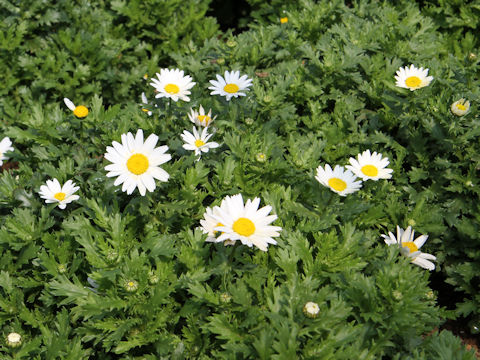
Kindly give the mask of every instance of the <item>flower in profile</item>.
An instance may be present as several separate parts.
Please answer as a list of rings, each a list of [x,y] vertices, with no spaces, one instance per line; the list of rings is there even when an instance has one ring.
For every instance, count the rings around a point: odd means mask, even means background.
[[[315,318],[318,316],[320,309],[317,303],[313,302],[308,302],[304,305],[303,309],[304,315],[310,318]]]
[[[130,195],[137,187],[142,196],[146,195],[146,190],[152,192],[156,189],[155,179],[165,182],[169,180],[169,174],[159,166],[171,159],[171,154],[165,154],[169,147],[165,145],[155,148],[159,137],[152,133],[144,142],[143,129],[138,129],[135,138],[131,132],[121,135],[122,144],[115,141],[112,142],[113,147],[108,146],[106,150],[105,158],[113,164],[105,166],[105,170],[109,171],[106,176],[109,177],[117,177],[113,185],[117,186],[123,183],[122,191]]]
[[[208,134],[208,128],[204,128],[201,133],[193,126],[193,134],[184,129],[183,134],[180,135],[185,143],[183,146],[186,150],[190,150],[195,151],[195,155],[200,156],[204,153],[208,152],[210,148],[216,148],[220,145],[215,142],[207,142],[213,134]]]
[[[205,111],[201,104],[198,111],[192,108],[189,110],[191,111],[188,115],[190,121],[198,126],[206,127],[210,125],[215,119],[217,116],[212,117],[211,108],[206,115]]]
[[[464,98],[461,99],[455,102],[451,105],[451,109],[452,113],[458,116],[462,116],[466,114],[469,111],[470,107],[470,102],[465,100]]]
[[[397,70],[395,78],[396,80],[396,86],[409,89],[412,91],[416,90],[420,88],[428,86],[433,79],[432,75],[427,77],[429,69],[423,69],[423,67],[417,68],[413,64],[409,67],[401,67]]]
[[[73,111],[74,115],[79,118],[83,118],[87,116],[89,112],[87,107],[83,105],[75,106],[73,102],[69,99],[67,98],[65,98],[63,99],[66,106],[72,111]]]
[[[277,219],[277,215],[267,215],[271,212],[272,207],[267,205],[259,210],[260,198],[254,198],[252,202],[249,198],[244,205],[243,199],[241,193],[233,196],[227,196],[223,201],[221,207],[215,207],[212,213],[212,217],[222,226],[218,225],[213,229],[222,233],[216,238],[215,242],[221,242],[227,240],[235,241],[239,240],[245,245],[251,247],[254,245],[263,251],[267,251],[268,244],[278,244],[272,237],[278,237],[282,227],[268,225]]]
[[[148,106],[149,104],[148,100],[144,92],[142,92],[141,95],[142,104]],[[152,115],[152,111],[144,107],[142,107],[142,111],[146,113],[147,113],[148,116],[150,116]]]
[[[39,193],[46,203],[58,203],[58,207],[61,209],[65,209],[67,204],[80,198],[79,196],[73,194],[79,189],[72,180],[69,180],[62,186],[56,178],[52,180],[47,180],[45,185],[41,185]]]
[[[409,226],[404,230],[397,225],[397,236],[390,232],[386,235],[381,235],[387,245],[398,245],[402,254],[410,259],[411,262],[427,270],[435,270],[435,265],[430,260],[436,260],[436,256],[419,251],[428,238],[428,235],[422,235],[414,240],[414,230]]]
[[[349,160],[351,165],[347,165],[346,168],[354,173],[358,177],[365,181],[365,180],[369,180],[390,179],[392,175],[393,170],[385,167],[389,164],[388,158],[382,158],[382,154],[377,154],[376,152],[370,153],[370,150],[365,150],[362,154],[358,154],[357,159],[351,157]]]
[[[324,169],[321,165],[317,169],[317,174],[314,178],[323,185],[342,196],[358,191],[361,187],[361,181],[356,181],[356,176],[349,170],[345,170],[343,166],[336,165],[334,169],[332,170],[329,164],[326,164]]]
[[[188,95],[192,94],[189,90],[196,84],[189,75],[185,76],[183,70],[176,69],[172,70],[166,69],[161,69],[160,73],[156,73],[158,79],[152,77],[150,85],[154,87],[157,91],[156,98],[166,97],[171,99],[176,102],[180,99],[184,101],[190,101]]]
[[[217,95],[225,96],[228,102],[232,97],[245,96],[247,95],[242,91],[246,91],[252,84],[252,79],[248,79],[247,75],[240,76],[240,71],[225,71],[224,77],[217,74],[216,76],[217,80],[210,80],[211,85],[208,89],[212,90],[211,95]]]
[[[4,137],[0,142],[0,166],[3,165],[3,160],[7,160],[8,158],[9,157],[5,156],[5,153],[9,151],[14,151],[14,148],[10,145],[12,145],[11,139],[10,141],[9,137]]]
[[[6,343],[8,347],[14,348],[20,346],[22,343],[22,339],[21,335],[15,332],[14,332],[7,334]]]

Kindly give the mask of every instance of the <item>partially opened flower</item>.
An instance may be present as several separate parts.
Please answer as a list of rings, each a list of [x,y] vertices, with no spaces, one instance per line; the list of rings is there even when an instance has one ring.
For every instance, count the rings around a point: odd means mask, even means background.
[[[376,152],[370,153],[370,150],[366,150],[355,159],[351,157],[349,160],[351,165],[347,165],[346,168],[353,172],[357,176],[364,180],[369,180],[390,179],[392,175],[393,170],[385,167],[389,164],[388,158],[382,158],[382,154],[377,154]]]
[[[343,166],[336,165],[334,169],[332,170],[329,164],[326,164],[324,169],[321,165],[317,169],[317,174],[314,178],[318,181],[323,185],[342,196],[358,191],[361,187],[361,181],[356,181],[356,176],[349,170],[345,170]]]
[[[5,160],[9,158],[4,154],[9,151],[14,151],[14,148],[10,145],[12,145],[11,139],[10,141],[9,137],[4,137],[0,142],[0,166],[3,165],[3,160]]]
[[[252,79],[248,79],[247,75],[240,76],[240,71],[225,71],[224,77],[217,74],[216,76],[217,80],[210,80],[211,85],[208,89],[212,90],[211,95],[217,95],[225,96],[228,102],[232,97],[244,96],[247,94],[243,93],[252,85]]]
[[[226,212],[225,203],[224,199],[219,207],[215,206],[213,210],[209,207],[206,208],[206,212],[204,214],[204,219],[200,220],[201,227],[200,228],[203,232],[203,233],[208,235],[205,241],[208,242],[217,242],[218,237],[223,233],[214,229],[219,226],[223,226],[224,225],[216,220],[216,217],[220,216],[219,209],[221,208]],[[236,242],[228,239],[224,241],[224,246],[230,245],[234,245]]]
[[[208,134],[208,128],[204,128],[201,133],[193,126],[193,134],[185,130],[181,136],[185,143],[183,146],[186,150],[190,150],[195,151],[195,155],[201,156],[202,152],[204,153],[208,152],[210,148],[216,148],[220,145],[215,142],[207,142],[213,134]]]
[[[142,104],[147,106],[150,105],[146,96],[144,92],[142,92],[141,95]],[[142,107],[142,111],[146,113],[147,113],[148,116],[150,116],[152,115],[152,111],[144,107]]]
[[[166,69],[161,69],[160,73],[156,73],[158,79],[152,78],[150,84],[157,90],[156,98],[167,97],[165,98],[170,98],[175,102],[179,100],[190,101],[189,95],[191,94],[190,89],[196,84],[190,76],[185,76],[183,70],[176,69],[172,70]]]
[[[215,119],[217,117],[215,116],[212,118],[211,108],[206,115],[205,111],[201,104],[198,111],[192,108],[189,110],[191,111],[188,115],[190,121],[198,126],[208,127]]]
[[[318,315],[320,311],[320,309],[317,303],[313,302],[308,302],[304,305],[303,309],[304,315],[310,318],[316,318]]]
[[[404,230],[397,225],[397,236],[390,232],[386,235],[381,235],[387,245],[398,245],[402,254],[410,259],[411,262],[425,269],[434,270],[435,266],[430,260],[437,260],[434,255],[423,253],[419,250],[428,239],[428,235],[422,235],[414,240],[414,230],[409,226]]]
[[[22,343],[22,339],[21,335],[15,332],[12,332],[7,335],[6,342],[7,346],[14,348],[20,346]]]
[[[75,106],[73,102],[69,99],[67,98],[65,98],[63,99],[66,106],[72,111],[73,111],[74,115],[79,118],[83,118],[87,116],[89,112],[87,107],[83,105]]]
[[[58,207],[61,209],[65,209],[67,204],[71,202],[79,199],[79,196],[73,194],[80,188],[71,180],[69,180],[62,186],[56,178],[52,180],[47,180],[45,185],[41,185],[39,193],[46,203],[58,203]]]
[[[277,215],[267,215],[271,212],[272,207],[267,205],[259,210],[260,198],[254,198],[252,202],[249,198],[244,205],[243,199],[241,193],[233,196],[228,196],[224,199],[221,207],[215,207],[211,215],[216,221],[223,225],[218,225],[213,229],[222,233],[214,241],[219,242],[227,240],[235,241],[239,240],[245,245],[251,247],[254,245],[263,251],[267,251],[268,244],[278,244],[272,237],[278,237],[282,227],[268,225],[277,219]]]
[[[159,166],[171,159],[171,154],[165,154],[169,147],[165,145],[155,148],[159,137],[152,133],[144,142],[143,130],[139,129],[135,137],[130,132],[121,135],[122,144],[115,141],[112,142],[113,147],[108,146],[105,158],[113,164],[105,166],[105,170],[109,171],[106,177],[117,177],[113,185],[117,186],[123,183],[122,190],[130,195],[137,187],[142,196],[146,195],[146,190],[152,192],[156,189],[155,179],[165,182],[169,180],[169,174]]]
[[[395,78],[396,80],[396,86],[409,89],[412,91],[416,90],[420,88],[428,86],[433,79],[433,77],[428,75],[429,69],[423,69],[423,67],[417,68],[413,64],[409,67],[401,67],[397,70]]]
[[[455,102],[451,105],[451,109],[452,113],[458,116],[462,116],[466,114],[469,111],[470,107],[470,102],[465,100],[464,98],[461,99]]]

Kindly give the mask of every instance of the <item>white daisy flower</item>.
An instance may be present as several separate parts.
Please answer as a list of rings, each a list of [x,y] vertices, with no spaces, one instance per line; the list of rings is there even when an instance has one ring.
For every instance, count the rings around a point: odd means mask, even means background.
[[[213,134],[208,134],[208,128],[204,128],[200,134],[196,128],[197,127],[193,127],[193,134],[184,129],[183,134],[180,135],[185,143],[183,146],[186,150],[191,150],[195,151],[195,155],[201,156],[202,152],[206,153],[211,148],[216,148],[220,145],[215,142],[207,142]]]
[[[233,97],[243,96],[247,95],[243,91],[248,90],[248,87],[252,85],[252,79],[248,79],[247,75],[240,76],[240,71],[233,71],[231,72],[225,71],[224,78],[217,74],[216,76],[217,80],[210,80],[211,86],[207,89],[214,90],[209,94],[213,95],[217,95],[225,96],[227,101],[228,101]]]
[[[412,91],[416,90],[420,88],[428,86],[433,79],[432,75],[427,77],[429,69],[423,69],[423,67],[417,68],[413,64],[409,67],[401,67],[397,70],[395,78],[396,80],[396,86],[409,89]]]
[[[7,160],[9,158],[4,154],[9,151],[14,151],[14,148],[10,145],[12,145],[11,139],[10,141],[9,137],[4,137],[0,142],[0,166],[3,165],[3,160]]]
[[[425,269],[434,270],[435,266],[430,260],[437,260],[434,255],[423,253],[419,250],[428,239],[428,235],[422,235],[414,240],[414,230],[412,230],[411,226],[404,230],[397,225],[397,238],[393,233],[389,232],[388,235],[381,235],[387,245],[398,245],[403,255],[411,259],[411,262]]]
[[[206,115],[204,108],[200,104],[199,111],[197,111],[192,108],[189,110],[191,111],[188,115],[190,121],[198,126],[206,127],[210,125],[215,119],[218,116],[211,117],[212,114],[210,109],[208,113]]]
[[[123,183],[122,191],[130,195],[137,187],[142,196],[146,195],[146,190],[152,192],[156,189],[155,179],[165,182],[169,180],[169,174],[158,166],[172,159],[171,155],[164,153],[169,149],[166,145],[155,148],[159,137],[152,133],[144,142],[143,130],[139,129],[135,137],[130,132],[121,135],[122,144],[115,141],[112,142],[113,147],[108,146],[106,150],[105,158],[113,164],[105,166],[105,170],[109,171],[106,176],[109,177],[118,177],[113,184],[117,186]]]
[[[142,92],[141,95],[142,104],[148,106],[149,104],[148,100],[144,92]],[[142,111],[146,113],[147,113],[148,116],[150,116],[152,115],[152,111],[149,110],[143,107],[142,106]]]
[[[79,195],[72,195],[80,188],[74,184],[72,180],[69,180],[62,186],[56,178],[52,180],[47,180],[45,185],[41,185],[39,193],[46,203],[58,203],[58,207],[61,209],[65,209],[67,204],[71,202],[79,199]]]
[[[223,232],[214,240],[217,242],[228,240],[234,241],[239,240],[245,245],[251,247],[254,245],[263,251],[267,251],[268,244],[278,244],[272,237],[278,237],[282,227],[268,225],[277,219],[277,215],[267,215],[271,212],[272,207],[268,205],[258,210],[260,202],[259,198],[250,199],[244,204],[241,193],[233,196],[228,196],[224,199],[221,207],[217,207],[212,213],[212,217],[224,226],[216,226],[213,230]]]
[[[14,348],[20,346],[22,343],[22,339],[21,335],[15,332],[13,332],[8,334],[6,339],[6,343],[9,347]]]
[[[209,207],[206,208],[206,212],[204,214],[204,219],[200,220],[201,227],[200,228],[204,234],[208,235],[205,241],[208,242],[216,242],[219,235],[224,234],[221,232],[214,229],[219,226],[224,226],[222,223],[218,222],[214,216],[218,217],[220,214],[218,209],[222,208],[226,212],[225,205],[225,201],[223,200],[220,207],[216,206],[212,209]],[[230,245],[234,245],[236,241],[229,240],[225,240],[224,243],[225,246]]]
[[[320,309],[317,303],[313,302],[308,302],[304,305],[303,309],[304,315],[310,318],[316,318],[318,315],[320,311]]]
[[[190,101],[190,98],[187,96],[191,94],[189,90],[197,83],[193,82],[191,76],[184,76],[184,71],[177,69],[172,70],[166,69],[161,69],[160,73],[156,73],[158,79],[152,78],[150,85],[154,87],[158,93],[157,92],[156,98],[166,97],[171,99],[176,102],[180,99],[184,101]]]
[[[452,113],[458,116],[462,116],[466,114],[469,111],[470,107],[470,102],[465,100],[464,98],[461,99],[455,102],[451,105],[451,109]]]
[[[317,169],[317,174],[314,178],[318,181],[323,185],[342,196],[358,191],[361,187],[361,181],[354,181],[358,178],[349,170],[345,170],[343,166],[336,165],[333,172],[329,164],[325,164],[325,169],[320,166]]]
[[[87,107],[83,105],[75,106],[73,102],[69,99],[68,98],[64,98],[63,100],[66,106],[72,111],[73,111],[74,115],[79,118],[83,118],[87,116],[89,112]]]
[[[370,150],[367,150],[357,156],[358,160],[351,157],[349,160],[351,165],[347,165],[346,168],[353,172],[357,176],[364,180],[369,180],[390,179],[392,175],[393,170],[385,167],[389,164],[388,158],[382,158],[382,154],[377,154],[376,152],[370,153]]]

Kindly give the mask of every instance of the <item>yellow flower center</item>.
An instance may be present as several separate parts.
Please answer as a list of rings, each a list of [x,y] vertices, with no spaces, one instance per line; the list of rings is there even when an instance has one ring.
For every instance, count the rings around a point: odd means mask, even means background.
[[[466,106],[460,103],[459,103],[456,105],[457,109],[464,111],[467,109]]]
[[[88,108],[82,105],[80,105],[75,108],[73,112],[75,116],[79,117],[80,118],[86,117],[88,114]]]
[[[418,247],[416,246],[414,242],[402,242],[402,247],[407,248],[409,249],[409,253],[412,253],[418,251]]]
[[[133,154],[127,161],[127,167],[130,172],[136,175],[140,175],[147,171],[149,164],[148,158],[145,155],[136,153],[138,154]]]
[[[205,143],[205,142],[199,139],[195,141],[195,145],[196,147],[200,147],[206,144]]]
[[[130,281],[126,284],[130,287],[136,286],[134,285],[136,284],[132,281]]]
[[[230,84],[226,84],[223,89],[225,92],[230,93],[234,93],[238,92],[239,88],[238,85],[231,83]]]
[[[237,219],[234,223],[232,227],[234,231],[238,234],[242,236],[248,236],[252,235],[255,231],[255,226],[253,222],[247,218],[241,218]]]
[[[142,108],[143,113],[144,112],[148,112],[147,113],[151,110],[145,109],[147,108]]]
[[[335,190],[340,192],[346,189],[347,187],[347,186],[346,182],[338,178],[332,178],[328,180],[328,185]]]
[[[376,167],[372,165],[366,165],[361,168],[361,172],[367,176],[372,177],[374,177],[378,175],[378,171],[377,167]]]
[[[205,122],[205,125],[208,125],[209,121],[210,123],[211,118],[207,115],[199,115],[197,116],[198,120],[202,123]]]
[[[178,93],[180,89],[179,88],[176,84],[167,84],[164,88],[165,91],[170,94],[176,94]]]
[[[282,24],[289,22],[288,21],[288,17],[284,17],[280,18],[281,25]]]
[[[410,76],[412,77],[408,77],[405,81],[405,84],[409,87],[414,88],[420,86],[421,82],[422,82],[421,79],[416,76]]]
[[[55,194],[54,197],[56,199],[59,201],[61,201],[65,199],[66,195],[66,194],[62,192],[59,192]]]

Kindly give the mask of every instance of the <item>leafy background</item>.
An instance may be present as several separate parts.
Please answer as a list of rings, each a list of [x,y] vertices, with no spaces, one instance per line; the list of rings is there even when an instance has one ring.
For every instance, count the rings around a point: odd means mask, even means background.
[[[430,333],[449,318],[470,325],[473,333],[478,323],[479,288],[478,128],[478,50],[479,6],[469,1],[435,2],[249,1],[232,17],[233,2],[187,1],[58,1],[51,3],[33,0],[1,2],[0,67],[4,76],[0,102],[2,136],[10,136],[15,149],[0,176],[0,310],[2,338],[14,330],[23,336],[23,346],[12,350],[2,340],[0,350],[4,359],[201,359],[214,358],[237,359],[358,359],[474,359],[456,337],[446,330]],[[229,247],[204,242],[205,236],[197,228],[207,206],[218,205],[225,196],[239,193],[272,206],[283,229],[279,242],[265,253],[242,246]],[[105,175],[104,149],[125,132],[139,129],[159,135],[159,144],[168,144],[173,160],[163,166],[172,178],[144,197],[125,195]],[[393,180],[364,183],[362,190],[343,199],[314,180],[315,167],[326,163],[343,165],[366,148],[390,157]],[[153,100],[153,89],[142,77],[164,67],[181,68],[195,80],[190,103],[159,101],[149,106],[155,113],[149,118],[139,105],[142,90]],[[181,147],[180,132],[191,127],[186,112],[200,104],[217,114],[214,139],[222,145],[197,161]],[[438,257],[436,272],[429,273],[413,265],[383,243],[380,235],[394,230],[397,224],[430,236],[424,250]],[[208,81],[226,70],[239,70],[254,80],[247,97],[227,101],[209,95]],[[42,202],[37,189],[51,177],[74,180],[80,187],[80,199],[63,211]],[[411,63],[428,68],[435,80],[430,86],[414,92],[394,87],[395,70]],[[90,114],[80,121],[62,103],[63,96],[88,106]],[[464,118],[451,115],[450,104],[462,97],[469,99],[473,107]],[[318,302],[321,314],[315,319],[306,318],[301,310],[308,300]],[[137,281],[137,291],[128,292],[125,283]],[[258,153],[266,154],[266,162],[257,160]],[[287,15],[286,25],[278,20]]]

